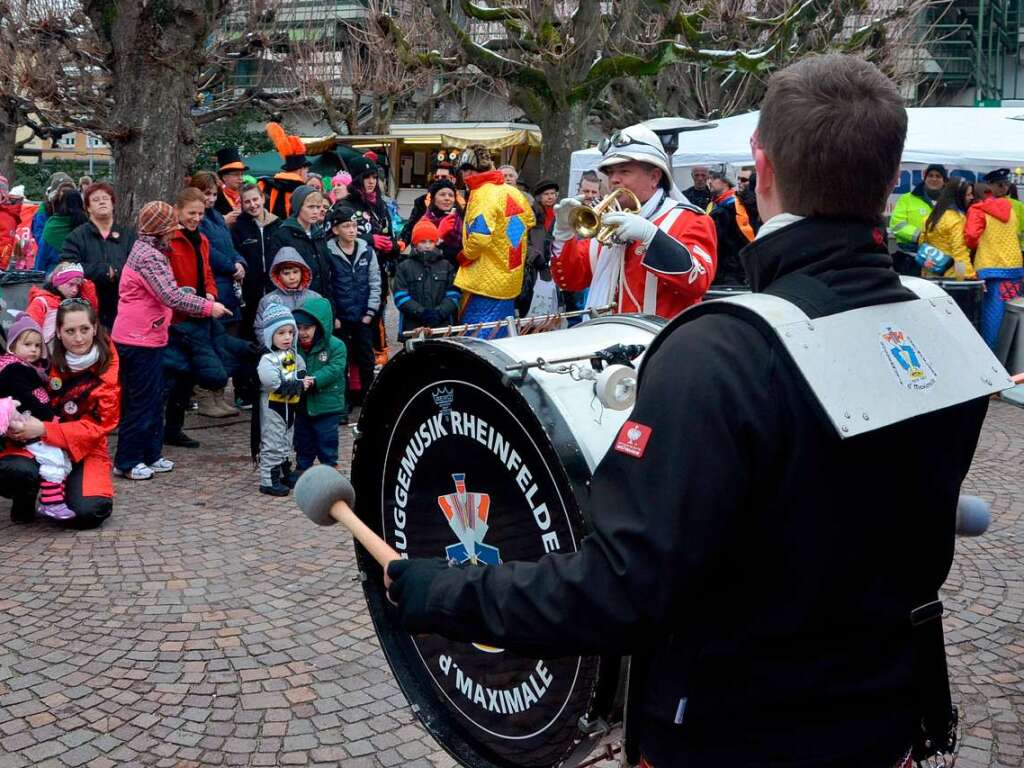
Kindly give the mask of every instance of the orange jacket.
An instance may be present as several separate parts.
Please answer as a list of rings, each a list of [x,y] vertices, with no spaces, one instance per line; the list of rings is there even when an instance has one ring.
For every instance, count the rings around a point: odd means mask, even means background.
[[[56,315],[63,296],[44,286],[36,286],[30,288],[28,296],[28,304],[25,310],[27,314],[35,320],[43,330],[44,341],[48,343],[53,339],[55,332]],[[81,287],[80,296],[88,301],[98,314],[100,306],[97,293],[94,283],[88,279],[84,279]]]
[[[121,393],[119,381],[119,362],[115,346],[111,343],[109,366],[99,376],[100,382],[87,396],[85,401],[78,409],[78,416],[76,420],[50,422],[45,424],[44,442],[67,451],[72,463],[84,463],[83,496],[113,497],[112,474],[113,467],[108,444],[108,435],[115,430],[119,422]],[[50,372],[51,391],[61,376],[61,372],[52,368]]]
[[[198,272],[195,252],[190,242],[179,230],[174,233],[170,242],[171,249],[168,258],[175,280],[180,288],[190,288],[198,292]],[[217,301],[218,293],[214,275],[210,263],[210,247],[209,242],[205,235],[200,234],[200,248],[202,263],[205,293],[213,296]],[[172,322],[188,319],[188,315],[175,312]]]

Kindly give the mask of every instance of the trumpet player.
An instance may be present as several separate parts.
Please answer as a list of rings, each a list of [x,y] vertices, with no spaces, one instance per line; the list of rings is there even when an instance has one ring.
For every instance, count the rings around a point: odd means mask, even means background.
[[[601,215],[600,226],[614,231],[610,238],[598,237],[579,239],[573,225],[574,212],[584,204],[577,198],[565,198],[556,205],[551,267],[553,280],[564,291],[580,291],[589,288],[587,307],[601,307],[614,303],[620,312],[640,312],[671,318],[702,299],[715,275],[717,242],[714,223],[698,208],[689,203],[672,180],[669,158],[657,136],[649,129],[639,124],[615,133],[599,145],[603,156],[599,168],[608,178],[611,191],[626,190],[640,203],[638,211],[615,211]]]

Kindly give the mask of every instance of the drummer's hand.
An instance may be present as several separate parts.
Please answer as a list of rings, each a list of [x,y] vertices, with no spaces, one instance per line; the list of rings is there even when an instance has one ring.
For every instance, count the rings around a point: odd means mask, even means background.
[[[649,245],[654,238],[658,230],[656,225],[638,214],[631,212],[617,212],[608,214],[602,217],[602,224],[615,227],[613,240],[623,243],[638,242]]]
[[[581,201],[575,197],[563,198],[554,206],[555,216],[555,221],[552,232],[553,238],[558,241],[565,241],[574,238],[576,234],[570,223],[570,219],[573,211],[583,205]]]
[[[442,558],[393,559],[388,565],[385,574],[385,583],[388,599],[399,608],[403,620],[424,616],[431,586],[435,577],[448,569],[448,562]]]

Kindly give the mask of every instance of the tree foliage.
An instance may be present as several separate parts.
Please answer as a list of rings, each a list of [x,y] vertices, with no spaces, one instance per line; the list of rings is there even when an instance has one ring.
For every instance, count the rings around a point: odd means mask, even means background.
[[[445,46],[431,46],[418,39],[391,14],[380,13],[376,20],[402,65],[448,69],[473,68],[507,87],[511,102],[545,131],[542,173],[559,178],[566,173],[568,153],[582,146],[588,121],[595,115],[620,125],[657,114],[703,117],[727,114],[757,103],[769,73],[809,53],[829,51],[851,52],[895,63],[895,52],[919,10],[933,0],[909,0],[905,2],[854,0],[617,0],[454,0],[424,0],[446,38]]]

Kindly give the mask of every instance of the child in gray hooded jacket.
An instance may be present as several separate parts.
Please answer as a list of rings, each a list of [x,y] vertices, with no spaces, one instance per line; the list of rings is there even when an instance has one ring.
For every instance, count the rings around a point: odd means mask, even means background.
[[[272,303],[267,305],[261,315],[262,340],[268,350],[260,359],[257,369],[261,392],[258,415],[254,412],[251,442],[254,458],[258,457],[261,493],[276,496],[287,496],[290,488],[285,482],[290,473],[290,457],[293,439],[296,410],[305,389],[305,361],[296,353],[297,327],[291,312],[281,304]]]
[[[321,297],[319,293],[309,288],[311,282],[312,272],[299,252],[293,247],[285,246],[278,251],[271,265],[269,279],[276,288],[263,296],[258,305],[255,323],[255,338],[262,341],[262,330],[261,319],[268,304],[274,303],[282,305],[291,310],[298,308],[309,298]]]

